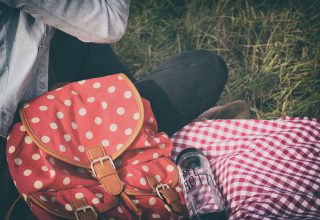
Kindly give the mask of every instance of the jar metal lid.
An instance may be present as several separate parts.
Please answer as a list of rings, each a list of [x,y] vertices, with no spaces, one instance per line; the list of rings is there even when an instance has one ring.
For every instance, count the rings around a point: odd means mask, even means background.
[[[201,151],[195,148],[189,148],[182,150],[177,156],[176,160],[176,164],[178,164],[180,159],[184,154],[192,152],[196,152],[201,154],[204,155]]]

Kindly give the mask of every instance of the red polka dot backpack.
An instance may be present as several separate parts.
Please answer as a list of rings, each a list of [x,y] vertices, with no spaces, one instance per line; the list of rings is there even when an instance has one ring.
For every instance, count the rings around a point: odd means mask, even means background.
[[[7,158],[11,175],[18,190],[36,217],[43,220],[60,219],[76,219],[81,220],[110,219],[180,219],[186,215],[182,192],[178,182],[178,171],[176,166],[169,158],[173,144],[165,133],[159,132],[149,102],[141,97],[131,81],[123,73],[109,76],[75,82],[49,92],[29,102],[20,110],[21,122],[14,125],[7,142]]]

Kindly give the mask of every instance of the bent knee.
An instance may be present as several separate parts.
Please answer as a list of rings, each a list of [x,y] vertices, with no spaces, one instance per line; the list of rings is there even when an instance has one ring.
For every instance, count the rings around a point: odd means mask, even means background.
[[[215,53],[207,50],[194,50],[181,53],[178,57],[185,62],[183,62],[185,66],[182,68],[186,68],[189,70],[185,73],[196,75],[191,78],[204,78],[211,82],[211,81],[215,81],[215,85],[217,83],[222,85],[226,84],[228,77],[228,71],[227,66],[222,57]]]

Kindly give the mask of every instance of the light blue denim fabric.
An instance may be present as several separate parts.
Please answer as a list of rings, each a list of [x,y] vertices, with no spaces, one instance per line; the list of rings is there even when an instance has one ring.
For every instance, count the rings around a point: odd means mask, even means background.
[[[0,136],[6,137],[9,129],[13,121],[14,115],[19,104],[31,99],[42,94],[48,90],[48,61],[50,40],[56,28],[76,37],[85,42],[110,43],[118,41],[123,35],[126,29],[129,12],[130,0],[66,0],[62,1],[50,0],[0,0]]]

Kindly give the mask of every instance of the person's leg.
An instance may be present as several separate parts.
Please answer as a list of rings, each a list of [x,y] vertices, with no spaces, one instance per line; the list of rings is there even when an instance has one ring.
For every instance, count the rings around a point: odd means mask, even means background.
[[[110,45],[106,44],[86,43],[79,40],[63,32],[57,31],[52,40],[50,47],[50,64],[49,87],[60,82],[72,82],[84,79],[100,77],[117,73],[124,73],[133,81],[133,77],[125,66],[113,51]]]
[[[164,131],[171,135],[183,126],[194,119],[204,111],[215,105],[218,100],[227,80],[228,76],[227,68],[223,60],[217,55],[211,52],[199,50],[182,53],[169,59],[158,66],[150,75],[138,82],[136,84],[141,96],[149,100],[158,123],[160,131]]]
[[[135,81],[133,76],[124,64],[120,59],[115,53],[110,45],[106,44],[107,45],[88,43],[88,49],[86,55],[85,60],[82,71],[80,77],[84,79],[89,78],[101,77],[118,73],[124,73],[130,80]]]
[[[0,138],[0,219],[4,219],[5,213],[6,215],[6,210],[9,208],[10,202],[13,202],[10,196],[8,196],[9,194],[9,186],[11,178],[7,167],[6,156],[6,139],[1,137]],[[10,200],[8,203],[8,199]]]

